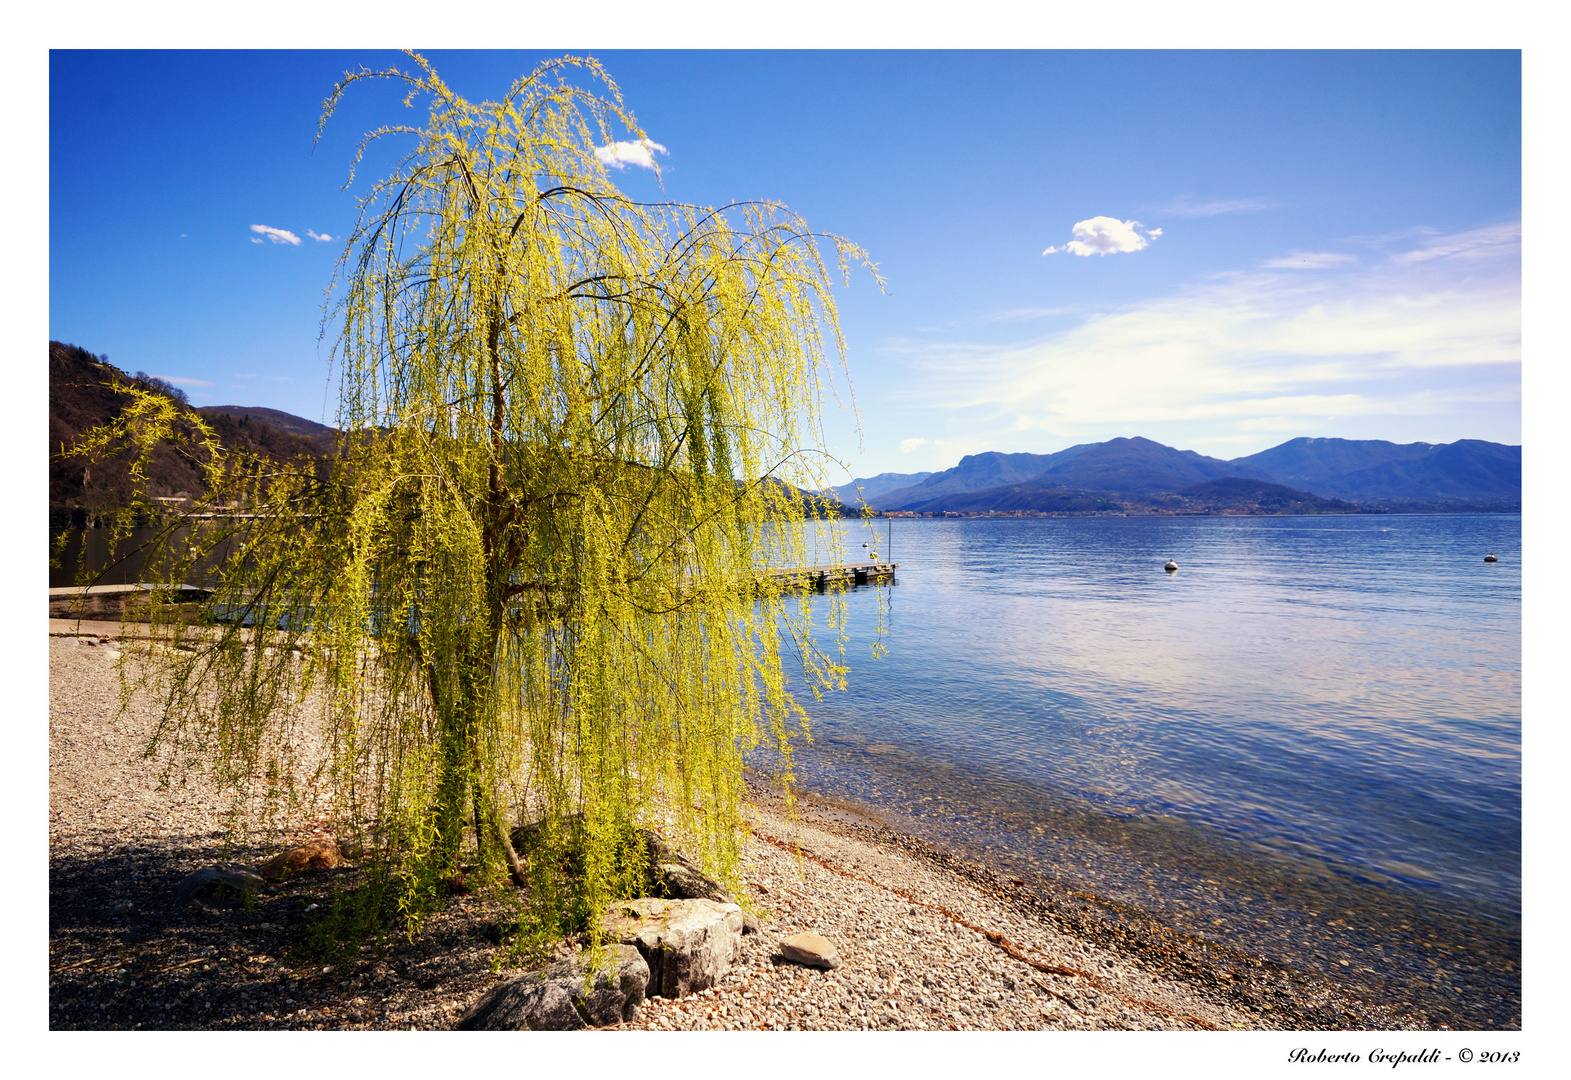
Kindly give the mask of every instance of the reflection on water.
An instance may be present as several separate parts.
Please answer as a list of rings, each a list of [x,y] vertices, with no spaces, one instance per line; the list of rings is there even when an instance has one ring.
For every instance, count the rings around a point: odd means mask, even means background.
[[[1453,1001],[1460,986],[1492,995],[1495,1012],[1463,1022],[1509,1024],[1519,1001],[1520,821],[1520,518],[1513,516],[988,519],[896,522],[891,556],[902,566],[889,598],[886,658],[870,661],[878,595],[870,589],[850,595],[850,690],[810,705],[816,741],[798,752],[798,776],[808,787],[866,802],[890,823],[970,848],[1002,866],[1074,880],[1239,945],[1314,964],[1318,954],[1332,974],[1381,985],[1393,1000]],[[1432,934],[1451,943],[1447,966],[1435,967]],[[847,531],[848,558],[861,557],[857,526]]]

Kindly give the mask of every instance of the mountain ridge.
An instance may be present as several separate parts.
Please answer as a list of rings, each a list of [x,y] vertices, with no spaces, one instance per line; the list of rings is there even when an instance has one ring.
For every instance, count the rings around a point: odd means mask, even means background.
[[[1239,511],[1244,505],[1257,508],[1251,512],[1359,512],[1371,509],[1446,510],[1520,510],[1521,447],[1468,439],[1439,444],[1300,437],[1253,455],[1227,460],[1175,449],[1137,435],[1078,445],[1050,454],[984,452],[963,457],[955,467],[934,473],[920,483],[862,497],[870,508],[882,512],[936,513],[1035,512],[1092,512],[1112,510]],[[1239,481],[1256,487],[1239,487],[1222,481]],[[840,491],[865,483],[857,479]]]

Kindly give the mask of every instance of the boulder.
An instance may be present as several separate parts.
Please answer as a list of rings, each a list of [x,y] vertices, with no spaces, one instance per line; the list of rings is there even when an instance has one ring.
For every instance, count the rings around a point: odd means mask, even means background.
[[[780,944],[781,955],[787,960],[801,964],[829,969],[840,966],[840,961],[834,946],[825,938],[815,933],[803,932],[783,940]]]
[[[669,845],[659,834],[649,829],[642,829],[646,855],[645,885],[648,896],[665,899],[706,899],[728,904],[737,902],[718,882],[707,876],[697,864]],[[514,850],[527,862],[542,843],[548,829],[555,828],[568,836],[565,869],[574,875],[583,871],[581,850],[583,822],[582,815],[571,815],[562,819],[534,821],[515,828],[510,835]],[[752,915],[743,914],[743,933],[757,933],[760,925]]]
[[[245,866],[233,863],[223,863],[210,866],[197,871],[180,880],[175,891],[175,905],[181,910],[194,903],[207,908],[242,906],[253,900],[265,885],[264,880]]]
[[[613,939],[635,947],[649,965],[648,994],[670,998],[685,996],[714,986],[729,969],[739,953],[743,921],[739,906],[705,898],[685,899],[643,898],[611,905],[607,910],[605,929]]]
[[[265,862],[258,870],[261,877],[270,882],[278,882],[301,870],[333,868],[342,865],[345,861],[335,841],[329,839],[314,841],[280,854]]]
[[[636,948],[628,945],[609,946],[609,970],[594,971],[585,952],[538,970],[496,984],[469,1009],[458,1025],[461,1030],[574,1030],[612,1025],[633,1020],[645,997],[651,969]]]
[[[673,899],[706,899],[725,904],[735,904],[735,900],[720,884],[704,874],[697,865],[668,845],[654,831],[644,830],[649,858],[649,878],[652,895]],[[743,933],[759,933],[759,924],[754,916],[743,913]]]

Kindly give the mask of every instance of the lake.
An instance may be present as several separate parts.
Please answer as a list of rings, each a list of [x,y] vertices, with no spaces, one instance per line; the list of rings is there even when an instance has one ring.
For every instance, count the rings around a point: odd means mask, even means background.
[[[901,565],[894,585],[849,593],[849,690],[807,702],[814,741],[797,749],[797,781],[810,791],[864,807],[877,818],[1021,877],[1085,888],[1227,945],[1351,983],[1370,996],[1458,1026],[1520,1025],[1521,797],[1521,621],[1520,516],[1516,515],[912,519],[883,522],[846,525],[845,557],[868,559],[863,543]],[[881,621],[887,656],[871,657]]]

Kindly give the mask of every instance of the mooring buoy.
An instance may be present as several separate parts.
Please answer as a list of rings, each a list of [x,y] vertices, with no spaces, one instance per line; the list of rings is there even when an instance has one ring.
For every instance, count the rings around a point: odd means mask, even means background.
[[[1176,561],[1169,560],[1165,565],[1164,569],[1169,572],[1175,572],[1178,568]]]
[[[1485,554],[1484,561],[1488,563],[1494,563],[1498,561],[1497,557],[1493,553]]]

